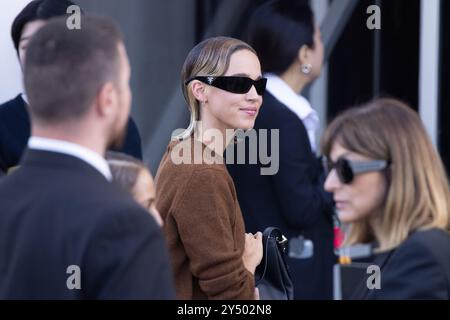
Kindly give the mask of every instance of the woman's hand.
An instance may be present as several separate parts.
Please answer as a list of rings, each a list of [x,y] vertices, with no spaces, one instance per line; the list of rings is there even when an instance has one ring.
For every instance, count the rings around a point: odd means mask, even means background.
[[[262,232],[258,232],[254,235],[251,233],[246,233],[245,238],[245,246],[242,258],[245,268],[254,275],[256,267],[260,264],[263,256]]]

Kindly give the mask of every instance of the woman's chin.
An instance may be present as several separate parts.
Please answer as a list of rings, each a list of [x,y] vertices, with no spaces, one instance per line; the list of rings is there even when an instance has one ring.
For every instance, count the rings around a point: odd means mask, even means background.
[[[252,129],[253,129],[255,122],[256,121],[253,120],[249,121],[243,121],[241,122],[239,127],[238,128],[245,131]]]
[[[354,214],[345,210],[337,210],[337,214],[339,219],[342,223],[352,223],[356,221],[357,220]]]

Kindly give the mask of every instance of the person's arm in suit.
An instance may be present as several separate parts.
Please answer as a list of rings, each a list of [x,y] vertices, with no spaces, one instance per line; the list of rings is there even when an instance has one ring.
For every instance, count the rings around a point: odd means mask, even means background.
[[[0,177],[6,174],[8,170],[8,167],[7,167],[5,162],[2,157],[2,153],[1,142],[0,143]]]
[[[4,149],[5,149],[3,145],[5,137],[3,125],[0,117],[0,176],[4,175],[7,171],[8,167],[7,169],[6,163],[3,159],[3,153],[5,152]]]
[[[295,116],[286,116],[286,114],[275,113],[272,118],[273,123],[272,128],[279,128],[279,172],[272,177],[274,189],[282,209],[281,213],[285,220],[292,226],[300,229],[307,228],[315,223],[324,214],[328,214],[332,212],[332,198],[330,194],[326,193],[323,186],[324,180],[323,172],[318,160],[312,153],[307,133],[300,119]]]
[[[1,157],[1,152],[0,155],[0,177],[4,176],[6,171],[6,166],[3,162],[3,161]]]
[[[447,287],[448,283],[443,272],[448,272],[441,266],[436,258],[430,250],[422,243],[414,238],[407,245],[399,247],[392,257],[385,271],[381,270],[381,289],[377,289],[369,290],[368,299],[443,299],[447,300],[450,298]]]
[[[116,210],[115,214],[105,215],[103,221],[98,222],[98,227],[93,235],[87,254],[85,270],[81,269],[82,279],[84,271],[84,284],[88,299],[175,299],[175,294],[172,271],[168,256],[168,252],[162,232],[152,217],[144,210],[134,206],[125,207]]]

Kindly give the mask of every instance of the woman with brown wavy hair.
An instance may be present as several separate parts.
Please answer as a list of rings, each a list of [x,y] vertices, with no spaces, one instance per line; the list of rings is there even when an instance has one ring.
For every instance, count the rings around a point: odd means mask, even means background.
[[[377,99],[365,105],[348,110],[334,120],[327,129],[322,140],[322,150],[327,159],[326,166],[329,173],[325,183],[325,189],[334,195],[335,206],[340,219],[350,227],[346,239],[346,245],[372,242],[376,244],[374,261],[381,269],[381,288],[377,290],[368,290],[365,284],[355,292],[354,298],[385,299],[450,299],[450,193],[447,177],[440,158],[430,141],[417,114],[406,105],[394,99]]]

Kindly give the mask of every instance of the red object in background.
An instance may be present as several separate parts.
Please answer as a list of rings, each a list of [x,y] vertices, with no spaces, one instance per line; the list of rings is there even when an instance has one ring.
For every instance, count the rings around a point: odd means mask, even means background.
[[[339,226],[334,226],[333,230],[334,232],[334,249],[336,249],[340,248],[344,240],[344,233]]]
[[[345,234],[341,228],[341,223],[336,213],[334,213],[333,217],[333,221],[334,241],[334,249],[339,249],[343,243],[345,236]]]

